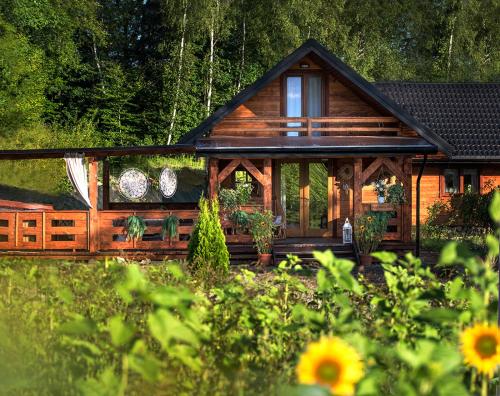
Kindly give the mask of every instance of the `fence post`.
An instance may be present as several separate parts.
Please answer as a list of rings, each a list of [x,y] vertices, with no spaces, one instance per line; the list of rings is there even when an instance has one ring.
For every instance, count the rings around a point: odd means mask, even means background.
[[[98,161],[94,158],[89,158],[89,196],[92,207],[89,210],[89,251],[92,253],[98,251],[98,240],[99,236],[98,227]]]

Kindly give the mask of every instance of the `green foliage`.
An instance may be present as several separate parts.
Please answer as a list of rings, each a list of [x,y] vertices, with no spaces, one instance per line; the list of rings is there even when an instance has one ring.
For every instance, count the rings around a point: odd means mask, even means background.
[[[206,281],[222,279],[227,276],[229,269],[229,253],[225,241],[225,236],[220,222],[219,213],[219,206],[216,200],[209,201],[202,197],[199,202],[199,215],[190,240],[188,258],[190,273],[200,276],[202,280]]]
[[[133,215],[134,216],[129,216],[126,220],[126,228],[127,240],[139,240],[144,234],[147,228],[145,221],[142,217]]]
[[[175,262],[145,266],[114,261],[81,265],[3,259],[0,263],[0,382],[4,394],[107,394],[155,394],[165,392],[179,394],[279,394],[326,394],[320,387],[295,385],[295,365],[307,344],[323,335],[334,335],[344,339],[356,348],[364,361],[365,373],[355,392],[359,395],[475,395],[478,389],[475,373],[464,364],[459,348],[460,329],[477,322],[495,323],[498,298],[498,278],[492,264],[498,255],[498,240],[491,235],[488,239],[489,252],[484,259],[467,254],[454,243],[443,249],[440,265],[459,265],[464,269],[461,275],[442,282],[418,259],[409,254],[400,259],[391,251],[372,254],[383,264],[384,284],[374,284],[353,276],[354,263],[334,256],[331,251],[315,252],[319,267],[314,280],[309,277],[297,258],[291,256],[271,273],[259,275],[244,269],[235,270],[233,276],[215,286],[201,289],[196,277],[191,277]],[[210,215],[209,201],[203,201],[199,206],[205,217]],[[493,393],[493,379],[486,390]],[[492,205],[492,213],[496,216],[498,208]]]
[[[230,220],[239,228],[243,229],[245,228],[249,225],[250,221],[250,217],[247,212],[246,212],[242,210],[235,210],[235,211],[231,213]]]
[[[264,254],[272,252],[272,242],[274,235],[274,231],[275,227],[274,222],[274,216],[272,212],[268,210],[261,212],[254,212],[249,215],[250,225],[250,232],[252,236],[255,246],[259,254]]]
[[[406,200],[404,192],[404,189],[401,183],[397,183],[389,186],[387,190],[387,202],[393,204],[398,205],[403,204],[407,201]]]
[[[165,239],[167,234],[171,241],[177,234],[177,231],[179,223],[179,219],[175,215],[171,215],[164,218],[162,226],[162,238]]]
[[[242,205],[246,205],[249,201],[251,196],[252,188],[251,184],[242,184],[237,185],[235,189],[224,188],[220,190],[219,195],[219,199],[223,210],[228,213],[229,217]]]
[[[368,254],[374,251],[382,241],[387,228],[388,221],[390,217],[390,213],[386,212],[380,212],[370,211],[355,219],[355,236],[361,253]]]

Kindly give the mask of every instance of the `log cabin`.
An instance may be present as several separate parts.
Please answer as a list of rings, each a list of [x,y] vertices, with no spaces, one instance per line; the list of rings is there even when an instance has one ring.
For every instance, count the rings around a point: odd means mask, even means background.
[[[190,233],[197,214],[196,203],[151,205],[111,203],[109,197],[109,167],[106,160],[110,156],[192,153],[206,158],[207,183],[206,190],[211,198],[215,198],[221,188],[232,188],[242,181],[254,185],[250,210],[272,210],[284,225],[286,238],[275,241],[275,251],[284,254],[296,250],[329,247],[341,254],[357,256],[340,243],[344,221],[354,219],[367,211],[390,211],[392,215],[384,239],[409,247],[412,240],[412,227],[425,218],[425,209],[437,200],[446,200],[453,194],[470,189],[484,191],[500,184],[500,83],[453,83],[369,82],[312,38],[306,42],[184,136],[177,145],[134,148],[43,150],[0,152],[0,159],[56,158],[69,151],[83,152],[89,159],[89,186],[92,209],[73,213],[51,210],[0,211],[0,249],[14,254],[27,250],[56,254],[88,255],[139,254],[176,257],[185,255]],[[119,237],[124,218],[131,214],[142,215],[150,225],[151,232],[156,232],[165,213],[176,214],[181,220],[178,239],[168,243],[152,237],[137,241],[126,241]],[[399,205],[378,202],[372,183],[382,177],[402,185],[406,201]],[[227,243],[232,247],[233,257],[245,259],[252,242],[249,234],[234,232],[232,225],[224,221]],[[97,174],[100,161],[103,165],[102,206],[98,206]]]

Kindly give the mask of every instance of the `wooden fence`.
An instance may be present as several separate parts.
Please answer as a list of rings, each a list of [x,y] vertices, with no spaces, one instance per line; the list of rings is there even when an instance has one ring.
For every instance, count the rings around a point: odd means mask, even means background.
[[[106,210],[97,212],[97,250],[102,252],[126,250],[147,251],[157,251],[170,250],[181,251],[187,249],[192,231],[198,215],[198,210],[150,210],[144,211]],[[28,210],[30,211],[0,211],[0,250],[9,251],[90,251],[89,236],[89,211],[84,211]],[[247,230],[238,230],[230,221],[222,219],[222,223],[227,243],[252,243],[252,239]],[[141,216],[145,221],[147,228],[143,237],[138,240],[128,240],[126,232],[126,220],[131,215]],[[172,214],[180,220],[176,236],[172,238],[162,236],[162,230],[163,220]]]
[[[6,211],[0,212],[0,249],[5,250],[68,250],[75,251],[88,249],[88,211],[36,211]]]

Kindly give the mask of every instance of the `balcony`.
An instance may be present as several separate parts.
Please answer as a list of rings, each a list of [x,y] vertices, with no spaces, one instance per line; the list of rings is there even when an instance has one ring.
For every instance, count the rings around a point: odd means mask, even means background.
[[[213,135],[222,136],[256,136],[265,137],[288,136],[308,136],[312,137],[329,136],[396,136],[400,134],[401,130],[399,121],[393,117],[244,117],[234,118],[228,117],[213,129]]]

